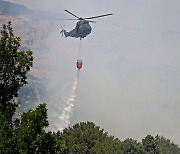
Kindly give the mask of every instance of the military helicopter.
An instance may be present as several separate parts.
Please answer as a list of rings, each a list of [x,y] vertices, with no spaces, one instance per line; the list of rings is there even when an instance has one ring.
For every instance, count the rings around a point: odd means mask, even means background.
[[[90,34],[92,29],[89,23],[90,22],[94,23],[96,22],[88,19],[93,19],[107,16],[114,15],[112,14],[107,14],[96,16],[85,18],[79,17],[67,10],[63,10],[75,17],[77,18],[75,19],[64,19],[67,20],[80,20],[76,23],[76,27],[72,30],[68,32],[62,28],[62,31],[60,32],[62,35],[63,37],[63,33],[65,37],[71,37],[80,38],[80,40],[85,37],[89,34]]]

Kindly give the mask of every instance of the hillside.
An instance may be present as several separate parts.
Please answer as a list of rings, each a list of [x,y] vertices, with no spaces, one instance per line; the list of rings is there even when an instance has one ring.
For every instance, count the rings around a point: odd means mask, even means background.
[[[52,23],[52,18],[56,15],[54,14],[49,12],[41,11],[31,10],[24,6],[0,0],[0,26],[2,26],[2,24],[6,24],[9,21],[11,21],[15,35],[20,36],[22,39],[22,46],[25,48],[30,48],[32,51],[33,49],[40,50],[44,50],[48,48],[45,45],[46,39],[51,31]]]
[[[45,19],[51,19],[53,15],[54,16],[58,16],[57,15],[51,12],[46,11],[32,10],[28,8],[25,6],[18,4],[13,3],[6,1],[0,0],[0,15],[3,14],[1,15],[6,15],[15,16],[13,17],[18,16],[23,16],[33,19],[40,19],[38,18]]]
[[[44,67],[46,65],[48,65],[43,62],[43,59],[47,57],[47,54],[49,51],[47,44],[47,39],[49,35],[53,30],[52,18],[56,15],[54,13],[48,12],[43,11],[31,10],[24,6],[12,3],[6,1],[0,0],[0,29],[2,26],[2,24],[7,24],[9,20],[10,21],[11,21],[13,29],[15,36],[19,36],[21,39],[21,46],[20,50],[32,50],[33,52],[34,60],[33,67],[28,75],[28,80],[29,84],[21,88],[19,96],[21,104],[21,106],[19,110],[19,112],[32,108],[36,107],[37,104],[44,101],[45,90],[44,83],[46,79],[45,76],[46,73]]]

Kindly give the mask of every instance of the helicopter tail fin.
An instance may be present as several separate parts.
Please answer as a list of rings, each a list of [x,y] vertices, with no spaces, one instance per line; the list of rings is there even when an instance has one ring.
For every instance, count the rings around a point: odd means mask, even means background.
[[[63,36],[61,37],[65,36],[66,38],[66,31],[64,30],[65,26],[66,25],[60,27],[63,29],[60,31],[60,34]]]
[[[65,32],[67,31],[63,29],[63,30],[60,31],[60,33],[62,36],[63,38],[63,36],[67,37],[70,36],[68,32]]]
[[[69,33],[68,31],[67,33],[65,29],[64,31],[64,36],[66,37],[70,36]]]
[[[61,30],[60,33],[62,36],[63,38],[64,34],[64,30]]]

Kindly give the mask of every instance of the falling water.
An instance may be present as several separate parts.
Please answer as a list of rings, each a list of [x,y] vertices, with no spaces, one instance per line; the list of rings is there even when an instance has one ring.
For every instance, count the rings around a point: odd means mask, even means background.
[[[59,128],[57,129],[61,131],[65,128],[69,126],[71,118],[73,114],[73,110],[74,104],[76,100],[77,95],[77,91],[79,79],[79,70],[77,70],[77,75],[74,83],[72,87],[72,91],[71,89],[70,94],[68,98],[65,102],[64,106],[62,107],[63,109],[62,108],[62,113],[60,114],[58,118],[60,121],[60,126],[56,126]]]

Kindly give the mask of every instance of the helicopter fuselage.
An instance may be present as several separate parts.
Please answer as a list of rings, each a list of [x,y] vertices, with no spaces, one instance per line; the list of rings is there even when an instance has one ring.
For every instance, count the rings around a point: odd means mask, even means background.
[[[89,34],[90,34],[92,29],[88,21],[84,20],[81,20],[77,22],[76,27],[72,30],[68,32],[64,30],[65,37],[70,37],[68,36],[78,38],[83,38],[87,36]]]
[[[68,32],[66,30],[62,29],[63,30],[59,33],[62,33],[62,36],[64,33],[65,37],[72,37],[79,38],[81,39],[85,37],[89,34],[90,34],[92,29],[89,23],[90,22],[96,23],[95,22],[95,21],[90,20],[93,19],[107,16],[112,15],[113,15],[112,13],[108,14],[98,15],[100,16],[94,16],[86,18],[79,17],[74,14],[71,12],[65,9],[64,11],[65,11],[76,18],[75,20],[79,20],[76,24],[76,27],[72,30]],[[69,20],[73,20],[75,19],[66,19]]]

